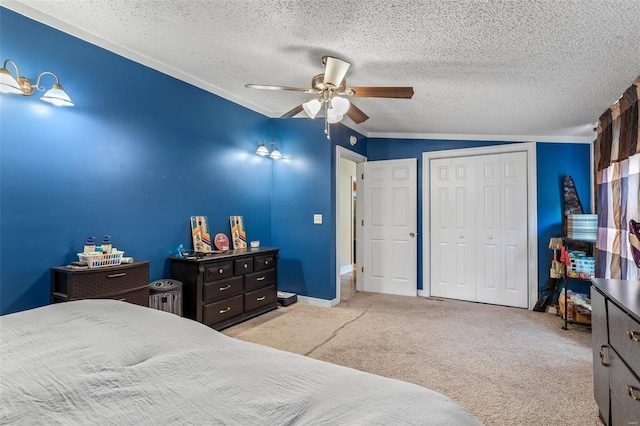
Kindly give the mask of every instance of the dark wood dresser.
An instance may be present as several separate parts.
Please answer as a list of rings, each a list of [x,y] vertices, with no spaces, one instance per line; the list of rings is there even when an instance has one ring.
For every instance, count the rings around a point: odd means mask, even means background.
[[[601,420],[606,424],[615,426],[637,424],[640,420],[640,282],[620,280],[593,278],[591,290],[593,351],[594,396],[599,408]]]
[[[277,263],[279,249],[266,247],[241,249],[212,254],[201,258],[188,258],[170,257],[171,278],[183,282],[183,316],[196,320],[217,330],[221,330],[235,324],[277,308]]]
[[[74,269],[63,266],[51,268],[51,303],[84,299],[116,299],[148,307],[149,301],[149,261],[136,261],[132,263],[106,267],[85,269]]]

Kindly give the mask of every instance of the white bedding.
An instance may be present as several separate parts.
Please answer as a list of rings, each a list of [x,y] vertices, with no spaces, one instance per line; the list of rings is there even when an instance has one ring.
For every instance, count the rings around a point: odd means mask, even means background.
[[[376,425],[467,425],[480,424],[469,412],[445,396],[419,386],[362,372],[231,338],[194,321],[163,312],[112,300],[86,300],[56,304],[0,317],[0,424],[44,424],[220,425]]]

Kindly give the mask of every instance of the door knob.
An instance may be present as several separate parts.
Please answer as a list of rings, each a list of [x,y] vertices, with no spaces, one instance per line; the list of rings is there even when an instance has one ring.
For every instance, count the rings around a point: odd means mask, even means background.
[[[415,237],[415,233],[412,232],[409,234],[411,238],[414,238]]]

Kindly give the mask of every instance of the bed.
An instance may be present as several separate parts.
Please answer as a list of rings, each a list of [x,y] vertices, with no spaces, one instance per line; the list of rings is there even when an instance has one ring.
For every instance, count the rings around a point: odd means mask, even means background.
[[[0,317],[0,424],[32,424],[237,425],[402,425],[477,425],[481,423],[462,407],[443,395],[417,385],[382,377],[228,337],[197,322],[168,313],[113,300],[82,300],[51,305]]]

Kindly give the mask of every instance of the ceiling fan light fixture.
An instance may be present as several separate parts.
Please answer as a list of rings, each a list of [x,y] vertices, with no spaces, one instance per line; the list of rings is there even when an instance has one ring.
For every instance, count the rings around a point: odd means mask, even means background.
[[[327,110],[327,114],[326,119],[328,123],[333,124],[340,122],[343,118],[343,115],[337,113],[335,108],[330,108]]]
[[[347,99],[342,97],[336,96],[331,100],[331,106],[334,111],[336,115],[340,115],[341,116],[345,114],[346,114],[350,107],[350,101]]]
[[[313,99],[311,100],[303,103],[302,105],[305,112],[310,118],[314,119],[317,115],[321,108],[322,102],[317,99]]]

